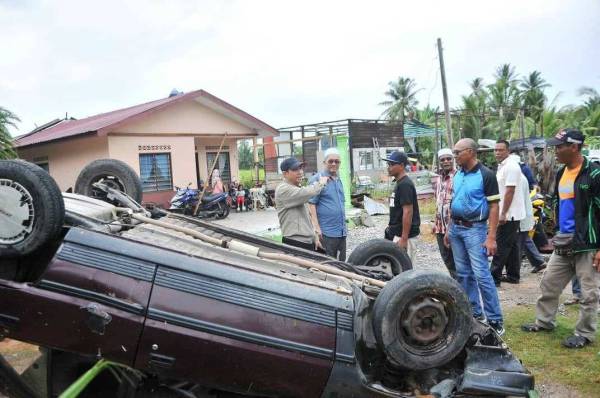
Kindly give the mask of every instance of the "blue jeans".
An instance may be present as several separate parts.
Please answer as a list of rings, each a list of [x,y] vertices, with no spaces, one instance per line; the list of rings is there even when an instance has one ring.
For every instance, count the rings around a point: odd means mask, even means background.
[[[449,238],[456,267],[458,280],[466,292],[472,307],[473,316],[479,316],[484,313],[488,321],[503,323],[503,320],[497,290],[490,271],[487,255],[482,246],[487,236],[487,226],[485,222],[476,223],[470,228],[452,224],[449,233]],[[482,309],[480,296],[483,301],[483,312]]]
[[[520,240],[522,249],[522,253],[524,251],[527,258],[532,267],[540,267],[545,261],[543,256],[539,252],[533,241],[529,236],[528,231],[519,232],[520,236]]]
[[[581,286],[577,276],[573,276],[572,281],[571,279],[572,289],[572,294],[577,297],[580,298],[582,297],[581,288]]]

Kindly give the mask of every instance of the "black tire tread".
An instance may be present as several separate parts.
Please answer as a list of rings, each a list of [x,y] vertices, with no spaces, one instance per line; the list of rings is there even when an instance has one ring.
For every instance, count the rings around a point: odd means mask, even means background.
[[[393,256],[398,261],[399,269],[393,270],[395,275],[412,269],[412,263],[406,252],[402,250],[399,246],[390,240],[382,239],[371,239],[360,244],[353,250],[348,259],[348,263],[355,265],[363,265],[373,256],[379,254],[388,254]]]
[[[32,196],[35,215],[34,226],[31,234],[19,243],[8,245],[0,245],[0,257],[19,257],[33,253],[49,241],[55,238],[60,234],[64,221],[64,204],[61,191],[56,183],[48,173],[38,166],[23,160],[0,160],[0,178],[6,178],[17,182],[27,189]]]
[[[376,340],[384,352],[389,361],[396,365],[404,368],[421,370],[440,366],[450,361],[460,353],[472,333],[472,317],[470,304],[466,295],[459,284],[450,277],[440,272],[421,270],[410,270],[399,275],[387,283],[378,296],[373,307],[373,327]],[[443,290],[455,299],[456,322],[453,340],[443,352],[428,356],[423,356],[408,352],[403,352],[400,345],[397,341],[390,342],[389,336],[385,335],[392,329],[389,325],[394,323],[387,319],[395,315],[399,317],[401,312],[395,306],[396,302],[411,292],[425,292],[435,290]]]
[[[75,188],[74,192],[88,196],[92,193],[92,182],[99,176],[106,174],[115,176],[122,182],[125,187],[125,193],[133,198],[136,202],[141,203],[143,191],[141,179],[135,171],[125,162],[115,159],[98,159],[90,163],[84,167],[78,176],[75,184]]]

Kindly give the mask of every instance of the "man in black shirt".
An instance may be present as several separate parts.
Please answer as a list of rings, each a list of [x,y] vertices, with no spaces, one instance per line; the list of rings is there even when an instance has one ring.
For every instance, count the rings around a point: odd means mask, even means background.
[[[390,211],[390,220],[385,232],[385,238],[393,241],[399,245],[402,249],[406,250],[412,262],[414,263],[415,257],[415,242],[414,238],[420,234],[420,217],[416,191],[415,186],[406,173],[406,168],[410,164],[406,153],[395,151],[387,157],[383,159],[388,163],[388,174],[394,177],[396,183],[394,189],[389,201]]]

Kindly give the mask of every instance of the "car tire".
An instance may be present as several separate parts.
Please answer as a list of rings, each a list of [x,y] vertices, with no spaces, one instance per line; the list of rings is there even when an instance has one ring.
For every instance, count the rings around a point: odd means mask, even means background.
[[[402,272],[412,269],[412,263],[406,252],[393,242],[385,239],[373,239],[360,244],[353,250],[348,259],[348,262],[356,266],[360,269],[371,273],[376,272],[382,275],[384,280],[389,280]]]
[[[49,241],[57,237],[60,233],[63,225],[65,212],[63,199],[59,188],[56,183],[48,173],[37,165],[21,160],[0,160],[0,257],[19,257],[33,253]]]
[[[472,317],[470,303],[460,285],[450,277],[441,273],[421,270],[413,270],[402,273],[386,284],[377,298],[373,310],[373,326],[376,339],[390,363],[401,368],[417,370],[429,369],[446,364],[453,359],[462,351],[472,332]]]
[[[75,185],[75,193],[77,193],[98,199],[105,200],[105,194],[101,191],[93,187],[93,183],[102,181],[111,187],[124,192],[131,197],[137,202],[140,203],[142,199],[142,185],[140,177],[129,165],[122,161],[114,159],[99,159],[90,163],[82,170],[77,178]]]

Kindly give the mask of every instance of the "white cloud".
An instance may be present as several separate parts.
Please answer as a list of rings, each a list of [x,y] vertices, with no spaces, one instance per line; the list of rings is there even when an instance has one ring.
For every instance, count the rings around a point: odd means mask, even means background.
[[[456,106],[468,89],[467,82],[480,75],[490,82],[495,66],[510,61],[522,75],[537,68],[553,86],[549,94],[564,90],[563,102],[576,102],[575,91],[581,85],[599,86],[600,74],[596,71],[600,59],[598,18],[600,6],[595,0],[563,2],[556,0],[523,2],[514,0],[497,3],[460,1],[438,2],[272,1],[140,1],[108,2],[55,1],[0,3],[0,24],[3,28],[0,44],[3,54],[0,64],[0,105],[15,111],[22,118],[21,133],[67,112],[73,116],[81,117],[166,96],[173,87],[186,91],[203,88],[275,126],[280,126],[351,117],[377,117],[383,109],[378,106],[389,81],[401,75],[415,78],[423,90],[420,94],[421,104],[442,105],[435,45],[436,37],[443,37],[451,105]]]

